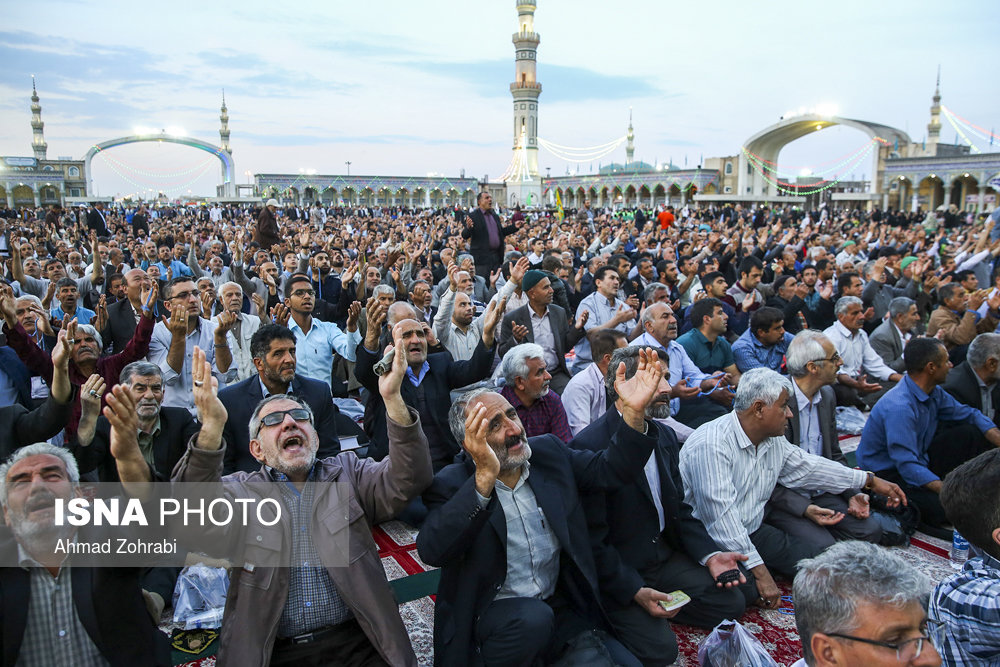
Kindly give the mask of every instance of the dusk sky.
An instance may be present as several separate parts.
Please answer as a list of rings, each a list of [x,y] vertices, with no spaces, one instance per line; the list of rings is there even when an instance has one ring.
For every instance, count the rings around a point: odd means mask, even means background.
[[[94,143],[131,134],[134,127],[181,127],[191,136],[218,144],[220,93],[225,88],[238,182],[246,182],[246,171],[344,173],[349,159],[351,174],[408,175],[501,176],[511,158],[511,99],[508,86],[513,79],[516,1],[496,0],[467,3],[421,1],[262,3],[69,1],[6,3],[0,50],[0,155],[31,156],[30,100],[31,74],[37,77],[49,157],[82,157]],[[719,1],[715,2],[539,0],[534,24],[539,35],[540,137],[557,144],[578,147],[602,145],[624,135],[632,107],[637,159],[696,166],[702,157],[736,155],[745,141],[792,109],[832,104],[843,117],[875,121],[903,129],[918,143],[925,135],[937,67],[941,66],[943,104],[984,129],[1000,128],[1000,87],[997,83],[998,23],[995,2],[960,0],[945,5],[927,0],[828,3]],[[155,188],[212,195],[220,178],[218,164],[209,154],[180,146],[155,144],[122,146],[93,161],[98,194],[108,196]],[[855,130],[832,128],[793,143],[781,154],[781,165],[798,170],[830,162],[864,148],[868,138]],[[538,164],[556,175],[591,165],[572,165],[542,150]],[[956,131],[943,121],[942,141],[955,142]],[[624,161],[624,146],[599,162]]]

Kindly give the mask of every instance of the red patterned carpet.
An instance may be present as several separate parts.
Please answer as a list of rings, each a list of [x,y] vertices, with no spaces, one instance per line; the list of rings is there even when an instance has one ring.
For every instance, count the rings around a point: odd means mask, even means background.
[[[754,608],[746,612],[739,620],[745,628],[758,638],[772,657],[783,667],[788,667],[801,656],[801,648],[795,625],[793,600],[783,602],[781,610],[766,611]],[[434,569],[421,562],[415,547],[416,530],[400,522],[392,521],[377,527],[373,533],[387,577],[391,582]],[[430,667],[433,662],[433,597],[428,595],[400,604],[400,611],[420,664]],[[907,549],[897,549],[897,552],[936,582],[950,575],[952,571],[947,559],[948,543],[918,533]],[[678,637],[681,652],[676,665],[686,667],[696,667],[698,646],[710,633],[690,626],[675,625],[674,630]],[[194,667],[211,667],[216,664],[213,656],[184,664]],[[791,596],[790,581],[778,581],[783,595]],[[417,581],[407,592],[426,590],[426,582]]]

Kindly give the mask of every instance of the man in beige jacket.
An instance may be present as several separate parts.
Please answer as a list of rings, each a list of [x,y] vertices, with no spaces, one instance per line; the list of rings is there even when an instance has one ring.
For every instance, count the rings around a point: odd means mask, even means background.
[[[1000,321],[1000,291],[986,299],[987,290],[981,290],[968,294],[961,284],[952,282],[939,286],[937,291],[940,305],[931,314],[927,329],[927,335],[940,338],[951,355],[956,348],[966,348],[979,333],[993,332]],[[987,315],[980,319],[976,312],[985,300],[988,306]],[[956,364],[965,359],[963,353],[958,361],[952,360]]]

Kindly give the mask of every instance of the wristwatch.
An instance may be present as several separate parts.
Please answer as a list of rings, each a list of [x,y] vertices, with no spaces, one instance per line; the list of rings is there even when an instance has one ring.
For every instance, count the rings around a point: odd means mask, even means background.
[[[875,478],[874,472],[870,471],[864,471],[867,477],[863,490],[871,490],[872,485]]]

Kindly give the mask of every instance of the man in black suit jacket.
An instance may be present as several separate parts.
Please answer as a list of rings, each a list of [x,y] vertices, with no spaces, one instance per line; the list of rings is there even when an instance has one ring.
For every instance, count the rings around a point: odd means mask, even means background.
[[[517,225],[503,226],[500,217],[492,208],[493,199],[489,192],[480,192],[477,198],[478,208],[471,212],[465,221],[465,227],[461,233],[462,238],[470,240],[470,249],[473,256],[477,274],[489,282],[491,273],[501,266],[505,249],[504,236],[517,232]]]
[[[96,202],[92,208],[88,211],[87,218],[87,225],[88,229],[97,232],[98,237],[110,237],[111,234],[107,225],[106,214],[103,202]]]
[[[0,659],[3,665],[28,664],[96,664],[101,662],[123,667],[132,665],[171,666],[169,644],[149,614],[140,583],[143,569],[116,567],[62,567],[66,553],[55,553],[56,540],[72,538],[76,529],[70,525],[61,531],[53,530],[51,514],[38,515],[37,506],[53,497],[70,500],[80,479],[73,456],[66,450],[43,442],[19,449],[0,469],[5,482],[3,502],[7,527],[0,531],[0,557],[7,563],[19,562],[22,566],[0,568],[0,616],[3,620],[3,631],[0,635]],[[33,614],[32,607],[47,606],[52,614]],[[18,546],[29,556],[22,560]],[[38,530],[44,521],[48,529]]]
[[[421,414],[421,425],[430,443],[433,466],[435,471],[451,463],[460,448],[448,425],[448,408],[451,404],[450,391],[489,378],[495,353],[495,331],[505,308],[506,300],[490,302],[484,319],[482,336],[470,360],[456,361],[448,351],[428,355],[425,328],[417,320],[405,319],[396,323],[392,331],[394,339],[401,334],[403,344],[407,346],[407,381],[403,382],[401,392],[405,403]],[[365,409],[364,429],[370,440],[369,455],[378,461],[388,454],[388,442],[385,406],[378,391],[377,380],[373,367],[382,355],[382,351],[369,349],[369,345],[375,346],[370,335],[366,336],[356,349],[355,377],[370,393]],[[383,305],[375,303],[368,307],[367,324],[369,333],[379,331],[387,310]]]
[[[585,333],[583,327],[589,314],[585,310],[574,327],[570,329],[565,309],[552,303],[553,293],[549,278],[540,270],[528,270],[522,279],[521,286],[528,299],[528,304],[510,312],[503,319],[499,349],[501,357],[514,346],[527,342],[542,344],[548,372],[553,376],[550,385],[552,390],[561,395],[571,377],[565,361],[565,353],[576,345]],[[533,319],[541,329],[537,332]],[[541,331],[545,331],[544,340]]]
[[[786,439],[806,451],[847,466],[847,461],[840,447],[836,424],[836,396],[832,386],[842,363],[832,342],[819,331],[807,330],[796,335],[786,351],[787,368],[795,390],[787,404],[793,416],[786,423]],[[824,492],[807,493],[787,488],[777,484],[766,506],[764,521],[797,539],[811,544],[817,552],[831,546],[838,540],[859,540],[878,543],[882,535],[881,525],[870,515],[869,496],[857,489],[849,489],[839,494]]]
[[[666,353],[659,352],[664,374],[645,411],[650,434],[657,440],[651,457],[646,463],[646,475],[639,475],[617,490],[584,496],[584,509],[587,517],[602,596],[609,618],[619,638],[644,665],[672,665],[679,652],[667,619],[708,629],[729,618],[740,618],[748,601],[735,582],[724,588],[717,585],[715,577],[738,566],[747,557],[720,549],[684,500],[684,490],[678,465],[680,446],[671,428],[652,420],[670,417],[670,387]],[[616,402],[603,416],[580,432],[570,444],[570,448],[598,452],[606,450],[615,433],[622,429],[623,399],[615,394]],[[615,349],[608,369],[625,364],[624,377],[628,379],[637,373],[639,347]],[[674,613],[667,612],[657,604],[677,589],[690,596],[692,601]]]
[[[270,395],[291,394],[302,398],[312,409],[319,438],[318,457],[325,458],[339,453],[338,418],[339,411],[332,401],[331,390],[326,383],[296,374],[296,338],[290,330],[280,325],[272,324],[261,326],[251,339],[250,348],[257,374],[220,391],[218,395],[229,413],[223,435],[227,444],[223,470],[223,475],[237,471],[252,472],[260,469],[261,463],[250,454],[249,422],[255,408],[262,399]],[[355,426],[355,431],[346,435],[359,435],[360,429]]]
[[[514,408],[500,395],[490,390],[476,390],[462,395],[451,408],[451,424],[465,451],[461,459],[439,472],[423,499],[430,512],[416,540],[422,561],[442,568],[435,613],[435,660],[442,665],[504,664],[509,665],[548,664],[559,657],[568,641],[589,630],[609,626],[600,603],[598,578],[579,492],[612,490],[635,479],[651,452],[656,439],[643,434],[650,428],[644,417],[645,407],[659,386],[662,370],[651,352],[644,352],[639,372],[628,382],[619,374],[616,385],[623,398],[623,422],[607,450],[599,453],[570,449],[551,434],[528,438]],[[604,642],[610,650],[623,650],[617,642]],[[627,655],[618,663],[634,664]]]
[[[981,411],[996,424],[1000,427],[1000,359],[1000,334],[992,333],[978,335],[969,346],[966,360],[951,370],[943,387],[949,393],[958,401]]]
[[[114,354],[122,352],[131,340],[133,336],[146,299],[149,295],[153,283],[144,270],[137,268],[124,273],[125,287],[125,297],[107,306],[108,318],[106,326],[100,333],[103,340],[112,344]],[[161,301],[157,301],[157,295],[153,294],[150,305],[154,308],[154,313],[166,313]],[[159,304],[159,311],[155,309]]]

